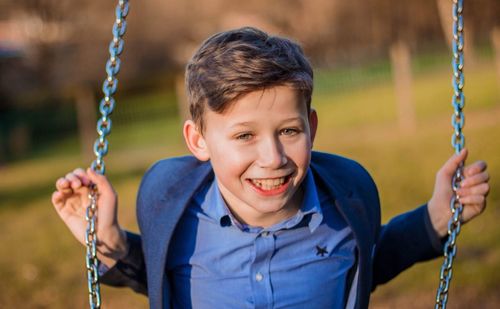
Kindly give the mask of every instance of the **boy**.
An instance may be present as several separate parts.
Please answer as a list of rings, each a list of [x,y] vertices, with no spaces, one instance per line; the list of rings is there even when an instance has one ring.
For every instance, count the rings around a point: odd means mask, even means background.
[[[437,174],[433,196],[426,205],[397,217],[384,226],[380,227],[380,208],[376,187],[369,175],[359,164],[342,157],[311,151],[319,118],[310,106],[313,81],[312,69],[298,45],[284,38],[272,37],[255,28],[243,28],[217,34],[205,41],[187,66],[186,81],[192,119],[185,122],[183,132],[187,146],[194,156],[163,160],[151,167],[142,180],[137,199],[137,213],[141,236],[123,231],[117,221],[116,195],[106,178],[89,170],[78,169],[57,181],[52,200],[57,212],[79,241],[84,243],[86,197],[88,185],[92,182],[99,187],[98,214],[98,255],[104,266],[101,282],[115,286],[126,286],[148,295],[152,308],[305,308],[367,308],[371,290],[415,263],[439,256],[450,216],[451,178],[456,168],[467,156],[466,150],[449,159]],[[462,220],[466,222],[483,211],[489,188],[485,162],[480,161],[466,167],[460,195],[464,208]]]

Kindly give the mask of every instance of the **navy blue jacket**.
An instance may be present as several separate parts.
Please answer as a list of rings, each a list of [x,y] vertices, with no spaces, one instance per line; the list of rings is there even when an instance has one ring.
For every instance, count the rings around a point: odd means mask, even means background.
[[[312,152],[311,166],[316,184],[332,194],[336,206],[353,231],[357,243],[358,265],[357,294],[355,308],[367,308],[371,291],[379,284],[387,282],[401,272],[415,263],[433,258],[441,254],[441,242],[433,230],[430,221],[426,205],[392,219],[388,224],[381,226],[379,197],[376,187],[371,177],[363,167],[354,161],[339,156],[317,152]],[[137,215],[141,236],[128,232],[129,254],[101,277],[102,283],[114,286],[127,286],[138,292],[148,295],[151,308],[169,308],[171,296],[170,286],[165,270],[166,260],[170,241],[176,225],[197,189],[214,177],[212,168],[209,162],[201,162],[190,156],[160,160],[148,170],[141,183],[137,199]]]

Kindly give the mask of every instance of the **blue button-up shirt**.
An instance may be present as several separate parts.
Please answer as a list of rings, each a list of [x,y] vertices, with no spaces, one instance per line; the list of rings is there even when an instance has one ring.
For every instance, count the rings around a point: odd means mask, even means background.
[[[173,307],[178,308],[344,308],[347,301],[347,287],[350,275],[355,265],[355,241],[351,230],[333,204],[333,198],[318,191],[311,171],[309,170],[303,183],[304,195],[302,206],[294,216],[267,228],[247,226],[237,221],[229,210],[222,197],[215,180],[198,192],[182,217],[174,233],[169,250],[166,269],[171,282]]]

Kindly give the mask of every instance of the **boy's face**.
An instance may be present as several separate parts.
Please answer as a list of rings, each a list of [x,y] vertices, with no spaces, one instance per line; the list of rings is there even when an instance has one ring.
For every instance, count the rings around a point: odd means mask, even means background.
[[[300,206],[303,194],[299,189],[309,166],[313,141],[317,126],[317,117],[315,111],[308,114],[306,105],[294,89],[284,86],[280,86],[264,90],[252,92],[237,100],[222,114],[207,110],[204,114],[205,131],[200,135],[191,121],[186,122],[184,132],[188,146],[198,159],[211,161],[222,195],[235,216],[247,224],[266,227],[293,215]]]

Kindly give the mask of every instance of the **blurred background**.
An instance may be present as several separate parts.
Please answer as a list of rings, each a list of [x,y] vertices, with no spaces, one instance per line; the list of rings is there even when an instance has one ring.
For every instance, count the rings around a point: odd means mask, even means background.
[[[293,38],[301,44],[315,69],[315,90],[312,103],[319,113],[320,124],[315,149],[349,157],[361,162],[371,173],[379,187],[383,210],[383,221],[426,202],[430,198],[436,171],[452,153],[451,139],[451,0],[392,1],[388,0],[293,0],[255,1],[205,0],[151,0],[131,3],[116,106],[110,138],[110,154],[106,157],[107,173],[120,197],[120,223],[136,232],[135,198],[141,175],[155,160],[188,153],[182,139],[181,130],[186,111],[183,78],[185,63],[202,41],[215,32],[243,26],[255,26],[271,33]],[[96,137],[95,126],[114,14],[115,1],[0,0],[0,245],[0,308],[87,308],[88,304],[83,247],[74,240],[53,209],[50,200],[56,179],[79,166],[88,166],[93,158],[91,146]],[[465,48],[466,144],[470,151],[469,162],[480,159],[488,161],[491,178],[491,190],[486,213],[462,229],[450,295],[449,308],[500,308],[500,192],[500,60],[500,2],[496,0],[476,0],[465,2]],[[374,292],[371,308],[429,308],[433,306],[441,259],[417,265]],[[147,299],[128,290],[103,287],[103,308],[147,308]]]

